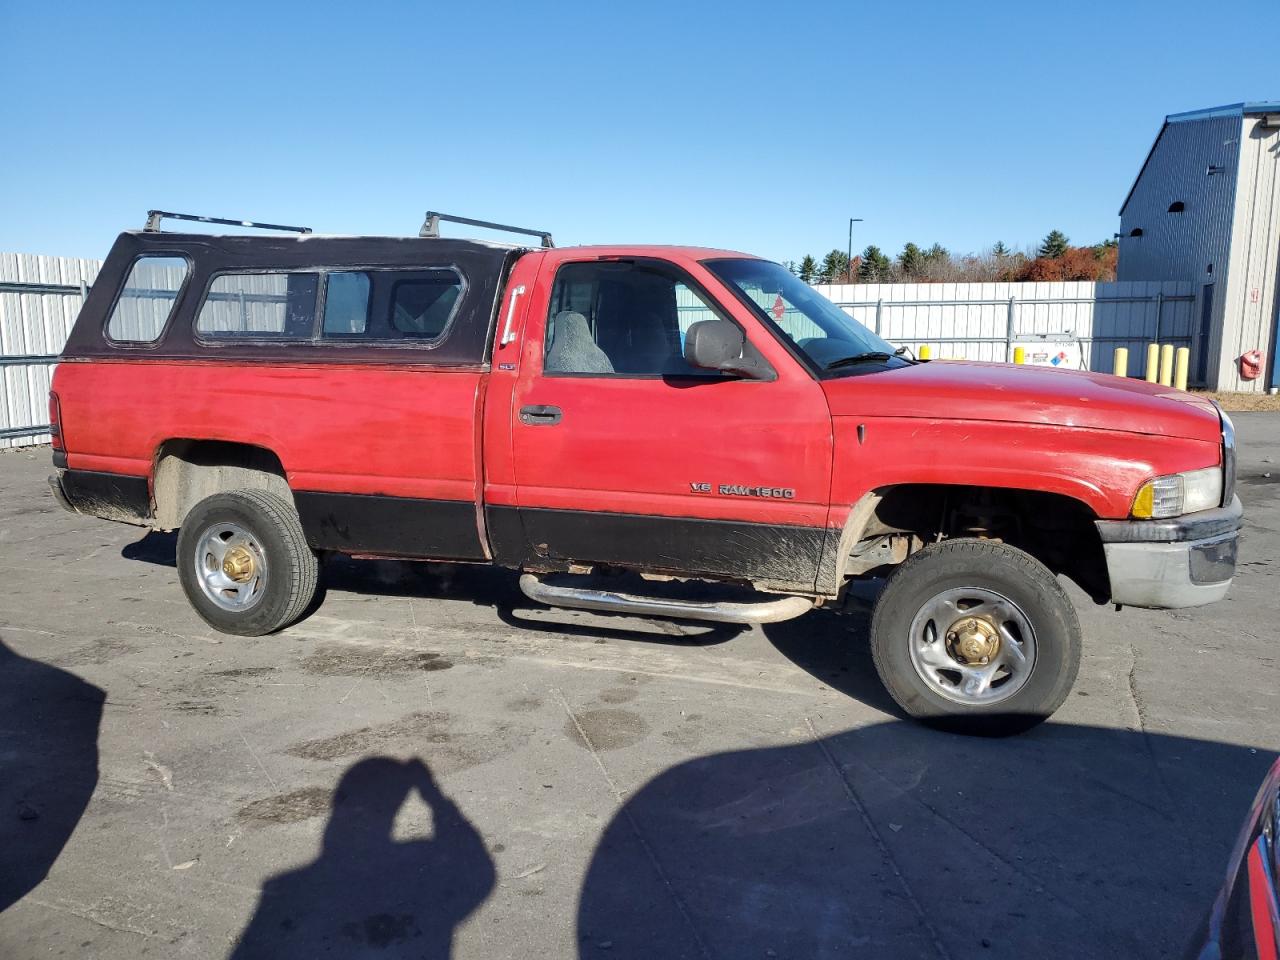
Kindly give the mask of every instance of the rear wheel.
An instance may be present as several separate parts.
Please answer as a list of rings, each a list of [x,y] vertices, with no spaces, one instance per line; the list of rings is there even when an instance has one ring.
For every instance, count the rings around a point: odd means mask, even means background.
[[[298,515],[292,505],[276,494],[263,490],[241,490],[210,496],[196,505],[184,520],[178,536],[177,561],[180,581],[190,602],[203,619],[220,632],[249,636],[265,635],[289,625],[301,615],[315,595],[319,572],[318,559],[307,543]]]
[[[871,627],[871,645],[876,669],[893,699],[911,716],[967,732],[999,734],[1023,731],[1046,719],[1063,703],[1078,673],[1082,636],[1073,604],[1052,573],[1031,555],[999,542],[959,538],[931,546],[911,556],[891,576],[876,605]]]

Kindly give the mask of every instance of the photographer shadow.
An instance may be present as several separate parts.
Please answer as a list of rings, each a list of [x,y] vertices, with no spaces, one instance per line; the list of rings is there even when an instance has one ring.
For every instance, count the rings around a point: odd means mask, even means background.
[[[495,884],[496,870],[477,829],[439,788],[423,761],[372,757],[356,763],[343,776],[335,789],[320,855],[311,863],[267,880],[254,913],[231,955],[232,960],[289,960],[319,957],[448,958],[457,927],[485,901]],[[433,826],[431,838],[400,841],[393,837],[396,814],[414,791],[431,811]]]

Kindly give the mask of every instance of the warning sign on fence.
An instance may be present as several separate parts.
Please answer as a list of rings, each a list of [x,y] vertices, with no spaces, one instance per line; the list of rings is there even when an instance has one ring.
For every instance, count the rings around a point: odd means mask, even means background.
[[[1073,335],[1057,334],[1013,341],[1012,348],[1023,350],[1024,364],[1064,369],[1084,369],[1082,350],[1079,340]]]

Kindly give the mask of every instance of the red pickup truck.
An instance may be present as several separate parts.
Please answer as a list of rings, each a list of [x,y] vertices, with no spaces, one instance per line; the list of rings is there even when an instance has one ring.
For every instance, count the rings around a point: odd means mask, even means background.
[[[179,532],[177,570],[191,605],[219,631],[261,636],[294,622],[314,598],[323,553],[496,564],[520,571],[523,591],[548,605],[754,624],[798,616],[818,605],[839,605],[852,580],[883,579],[869,636],[876,665],[891,695],[911,716],[1018,729],[1046,717],[1063,701],[1078,671],[1082,631],[1059,576],[1073,579],[1095,602],[1165,608],[1204,604],[1224,597],[1234,573],[1241,504],[1234,494],[1234,438],[1230,420],[1211,402],[1167,388],[1104,375],[997,364],[912,360],[775,263],[724,250],[650,246],[541,247],[446,239],[426,227],[422,237],[215,236],[147,230],[119,236],[65,346],[51,393],[56,497],[72,511]],[[641,575],[645,588],[619,592],[617,571]],[[690,598],[687,580],[710,582]]]

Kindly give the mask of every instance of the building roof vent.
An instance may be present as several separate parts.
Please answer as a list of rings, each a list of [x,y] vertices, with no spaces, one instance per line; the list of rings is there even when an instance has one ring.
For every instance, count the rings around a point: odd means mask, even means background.
[[[1175,213],[1180,214],[1184,212],[1185,208],[1185,203],[1182,201],[1174,201],[1168,208],[1168,213]]]

